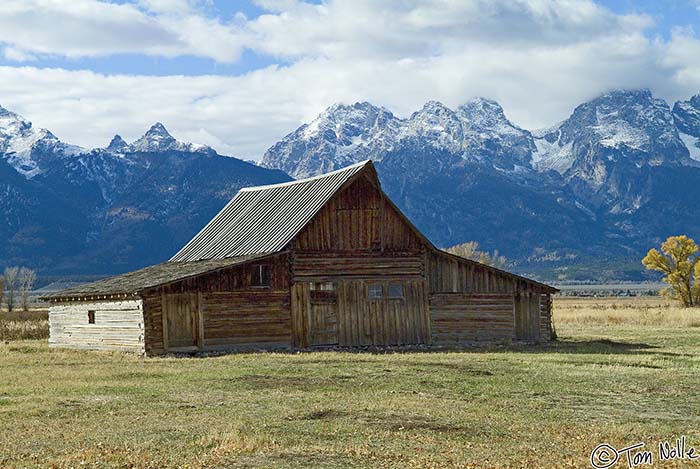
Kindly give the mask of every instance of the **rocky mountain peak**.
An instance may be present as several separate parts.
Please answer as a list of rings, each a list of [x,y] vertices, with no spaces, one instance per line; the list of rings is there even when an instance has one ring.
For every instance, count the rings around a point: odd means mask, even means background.
[[[178,141],[170,134],[162,123],[156,121],[143,136],[134,142],[130,146],[133,151],[152,152],[163,151],[169,149]]]
[[[576,175],[592,187],[601,187],[614,167],[634,167],[685,164],[689,163],[688,150],[679,136],[673,114],[664,99],[655,98],[648,89],[635,90],[613,90],[576,107],[570,117],[560,124],[541,135],[537,141],[538,151],[534,158],[535,164],[539,169],[554,169],[563,174]]]
[[[687,101],[680,101],[675,103],[673,109],[673,115],[677,126],[680,132],[697,138],[700,137],[700,95],[696,95]]]
[[[469,100],[457,108],[458,113],[468,118],[476,115],[493,116],[500,118],[505,118],[505,114],[503,109],[499,103],[493,100],[481,97],[476,97]]]
[[[402,135],[405,138],[420,138],[429,140],[433,146],[455,152],[459,152],[463,138],[463,123],[459,116],[451,109],[439,101],[429,101],[418,111],[413,113],[408,120],[406,127]]]
[[[4,108],[5,107],[0,106],[0,135],[5,134],[6,136],[11,135],[17,135],[32,128],[32,124],[21,116]]]
[[[127,146],[127,144],[120,135],[116,134],[112,139],[106,149],[110,151],[120,151],[124,150]]]
[[[175,139],[168,131],[162,123],[156,121],[148,130],[144,135],[126,147],[125,151],[134,152],[160,152],[175,151],[182,152],[215,153],[213,149],[205,145],[196,144],[181,142]]]

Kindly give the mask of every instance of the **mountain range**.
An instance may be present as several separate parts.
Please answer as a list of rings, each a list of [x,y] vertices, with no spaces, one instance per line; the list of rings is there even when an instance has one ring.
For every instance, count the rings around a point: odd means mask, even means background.
[[[118,134],[105,148],[85,149],[64,143],[47,130],[34,128],[30,122],[18,115],[0,107],[0,239],[0,265],[28,265],[50,274],[104,274],[121,272],[166,260],[197,232],[241,187],[289,181],[290,177],[281,171],[266,169],[238,159],[220,155],[210,147],[180,142],[171,136],[162,124],[156,123],[140,138],[128,145]]]
[[[437,245],[447,246],[475,239],[488,249],[497,249],[511,260],[516,270],[549,279],[592,278],[640,278],[643,269],[638,259],[667,236],[680,233],[697,236],[700,226],[700,95],[670,106],[663,99],[655,98],[649,90],[615,90],[577,106],[566,120],[548,129],[526,130],[511,122],[498,102],[477,97],[453,110],[433,100],[404,120],[389,111],[366,102],[331,107],[272,146],[262,158],[262,166],[280,169],[295,177],[310,176],[371,157],[376,161],[384,189]]]
[[[385,192],[440,247],[476,240],[486,249],[497,249],[511,261],[510,269],[547,280],[580,279],[638,279],[642,277],[641,255],[671,234],[683,233],[697,237],[700,225],[700,95],[671,105],[646,90],[615,90],[577,106],[566,120],[547,129],[527,130],[511,122],[498,102],[477,97],[454,109],[432,100],[405,119],[371,103],[335,104],[270,147],[258,165],[220,154],[210,147],[177,141],[159,122],[130,145],[117,135],[105,148],[86,149],[62,142],[48,130],[35,128],[26,119],[0,106],[0,235],[7,241],[0,245],[0,265],[24,264],[52,274],[99,274],[116,273],[165,260],[200,229],[241,187],[279,182],[324,173],[368,158],[375,161]]]

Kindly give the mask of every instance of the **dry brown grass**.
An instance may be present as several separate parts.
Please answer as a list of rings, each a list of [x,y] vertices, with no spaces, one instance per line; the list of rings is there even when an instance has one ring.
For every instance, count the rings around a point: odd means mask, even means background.
[[[6,341],[26,340],[39,339],[47,339],[49,335],[48,313],[48,309],[31,309],[27,311],[16,310],[11,312],[4,311],[0,311],[0,341]]]
[[[629,325],[652,326],[681,327],[700,327],[700,308],[682,308],[678,304],[658,297],[600,298],[561,297],[555,299],[553,318],[555,326],[561,324],[602,325]]]

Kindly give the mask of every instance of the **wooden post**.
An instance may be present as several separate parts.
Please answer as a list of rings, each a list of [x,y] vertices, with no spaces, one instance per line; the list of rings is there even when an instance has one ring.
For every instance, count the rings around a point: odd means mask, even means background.
[[[167,312],[167,303],[165,299],[165,294],[161,294],[161,305],[162,325],[163,347],[163,351],[167,353],[168,347],[168,335]]]
[[[204,328],[204,313],[205,315],[204,307],[203,296],[201,291],[199,291],[197,297],[197,345],[200,350],[203,350]]]

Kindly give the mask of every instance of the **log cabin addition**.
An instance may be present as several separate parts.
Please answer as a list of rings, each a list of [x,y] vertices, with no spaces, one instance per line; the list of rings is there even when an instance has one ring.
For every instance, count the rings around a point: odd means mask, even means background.
[[[436,345],[455,346],[477,342],[551,341],[551,295],[558,291],[551,286],[439,250],[412,224],[383,192],[372,161],[366,161],[320,176],[281,184],[244,188],[188,243],[167,262],[49,295],[50,347],[130,351],[150,355],[236,349],[297,349],[334,346]]]

